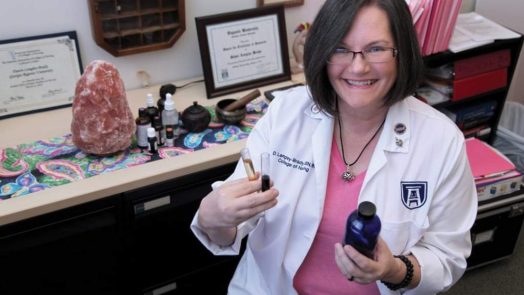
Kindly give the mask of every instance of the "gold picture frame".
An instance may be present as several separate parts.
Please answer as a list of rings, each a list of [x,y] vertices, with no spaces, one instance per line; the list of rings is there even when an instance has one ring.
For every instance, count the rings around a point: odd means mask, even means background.
[[[259,7],[273,5],[283,5],[286,7],[299,6],[304,4],[304,0],[257,0],[257,6]]]

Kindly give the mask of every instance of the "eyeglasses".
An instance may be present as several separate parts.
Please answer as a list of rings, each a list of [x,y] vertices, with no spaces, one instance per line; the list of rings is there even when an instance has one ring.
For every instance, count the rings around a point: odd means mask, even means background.
[[[360,51],[354,51],[347,49],[343,47],[337,47],[334,52],[329,58],[328,63],[336,65],[350,65],[353,61],[357,54],[361,54],[364,60],[370,63],[377,63],[388,62],[394,59],[398,55],[398,50],[394,48],[377,46],[373,46]]]

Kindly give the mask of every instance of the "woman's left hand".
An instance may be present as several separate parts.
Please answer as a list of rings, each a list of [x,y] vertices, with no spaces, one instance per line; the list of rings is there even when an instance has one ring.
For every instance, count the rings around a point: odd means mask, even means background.
[[[387,280],[393,277],[395,273],[402,270],[395,259],[386,243],[379,237],[375,251],[374,258],[372,259],[360,253],[356,249],[349,245],[344,246],[340,243],[335,243],[335,257],[336,263],[341,273],[348,278],[348,280],[357,282],[361,284],[366,284],[374,282],[378,280]]]

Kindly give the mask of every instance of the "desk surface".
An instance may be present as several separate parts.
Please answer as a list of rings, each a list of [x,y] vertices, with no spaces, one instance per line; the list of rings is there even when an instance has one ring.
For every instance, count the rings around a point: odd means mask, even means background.
[[[92,177],[30,194],[22,197],[5,200],[0,203],[0,225],[14,222],[91,201],[189,174],[236,161],[239,157],[239,152],[245,143],[245,139],[201,150],[172,158],[164,159]],[[70,107],[0,120],[0,148],[13,147],[23,143],[28,143],[42,139],[48,139],[70,133],[70,126],[72,119],[72,112]],[[175,106],[180,113],[195,101],[203,105],[213,105],[221,99],[228,97],[238,98],[253,90],[252,89],[211,99],[206,98],[204,82],[200,82],[178,89],[174,96]],[[147,93],[152,93],[157,98],[160,84],[126,92],[130,107],[134,114],[137,113],[138,108],[145,105]],[[302,75],[295,75],[292,80],[258,88],[261,92],[283,86],[304,82]],[[183,81],[176,81],[174,85],[181,85],[202,78],[196,78]]]

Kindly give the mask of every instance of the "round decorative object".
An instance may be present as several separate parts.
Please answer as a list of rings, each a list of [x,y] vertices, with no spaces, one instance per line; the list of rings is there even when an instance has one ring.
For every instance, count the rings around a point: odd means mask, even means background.
[[[226,124],[232,125],[238,123],[245,118],[247,111],[245,106],[229,111],[224,110],[225,107],[232,103],[236,101],[235,99],[223,99],[218,102],[215,109],[216,113],[218,119]]]
[[[406,130],[407,128],[403,123],[399,123],[395,125],[394,129],[395,133],[400,135],[404,133]]]
[[[184,128],[191,132],[197,133],[205,130],[208,126],[212,117],[206,108],[200,105],[195,101],[194,101],[192,106],[187,107],[182,114],[182,121],[184,125]]]

